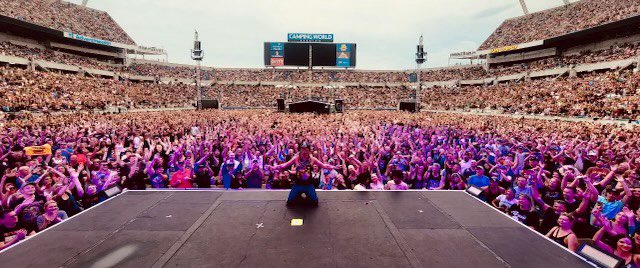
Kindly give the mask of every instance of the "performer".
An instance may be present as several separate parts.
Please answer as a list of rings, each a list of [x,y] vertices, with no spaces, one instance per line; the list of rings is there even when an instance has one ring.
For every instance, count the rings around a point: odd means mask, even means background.
[[[323,163],[316,158],[310,155],[310,150],[309,145],[304,141],[299,147],[300,151],[292,159],[285,163],[272,167],[277,170],[282,170],[287,168],[296,163],[296,176],[291,190],[287,200],[287,206],[292,206],[295,200],[300,197],[304,193],[311,202],[311,205],[316,206],[318,205],[318,200],[315,189],[312,183],[311,171],[314,164],[319,166],[324,169],[336,169],[340,167]]]

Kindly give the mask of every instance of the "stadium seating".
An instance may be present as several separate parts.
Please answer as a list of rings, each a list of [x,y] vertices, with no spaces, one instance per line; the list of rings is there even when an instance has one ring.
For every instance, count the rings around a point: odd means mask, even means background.
[[[133,45],[135,43],[127,34],[111,17],[108,13],[101,11],[80,6],[66,1],[50,0],[45,1],[43,0],[34,1],[30,0],[0,0],[0,15],[10,17],[61,31],[69,32],[99,39]]]
[[[522,16],[504,21],[486,40],[479,48],[479,50],[498,48],[511,45],[515,45],[538,40],[542,40],[612,22],[633,16],[640,15],[640,2],[633,0],[619,0],[613,1],[591,0],[582,0],[571,4]]]
[[[0,107],[6,112],[25,111],[56,111],[103,110],[109,107],[138,108],[177,107],[191,106],[195,98],[195,91],[185,85],[166,85],[151,83],[140,83],[122,82],[117,80],[85,77],[73,74],[59,74],[51,72],[32,71],[15,68],[0,68]]]
[[[581,77],[543,80],[537,80],[526,82],[502,84],[489,86],[475,86],[455,88],[435,88],[423,91],[422,100],[423,106],[429,109],[440,110],[473,109],[491,110],[506,113],[547,115],[562,116],[582,116],[636,119],[640,114],[640,110],[638,106],[639,97],[637,93],[637,88],[640,83],[640,74],[628,71],[619,73],[613,72],[587,74]]]

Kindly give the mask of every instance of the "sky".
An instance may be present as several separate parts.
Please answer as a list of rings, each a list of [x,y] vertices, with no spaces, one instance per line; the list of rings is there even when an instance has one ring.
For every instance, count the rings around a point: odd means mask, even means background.
[[[198,30],[205,55],[202,65],[223,68],[263,68],[263,42],[286,42],[287,33],[332,33],[336,42],[357,43],[357,69],[380,70],[412,69],[416,67],[415,60],[416,45],[420,35],[424,35],[425,50],[428,54],[427,63],[422,67],[444,67],[461,61],[449,61],[449,53],[474,50],[506,19],[524,14],[518,0],[305,0],[236,0],[230,1],[212,0],[89,0],[88,7],[107,11],[139,45],[161,47],[168,51],[168,60],[173,63],[194,64],[190,57],[190,50],[193,46],[194,30]],[[527,5],[531,13],[564,4],[562,0],[528,0]],[[83,0],[68,0],[78,4]]]

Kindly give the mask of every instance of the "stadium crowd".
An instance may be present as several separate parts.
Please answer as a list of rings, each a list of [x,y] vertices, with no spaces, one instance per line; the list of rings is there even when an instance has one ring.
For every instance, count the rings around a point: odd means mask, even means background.
[[[523,63],[491,64],[488,72],[482,65],[473,65],[421,70],[420,77],[421,82],[431,82],[461,80],[474,80],[563,67],[565,68],[574,65],[604,62],[633,58],[639,56],[640,49],[638,43],[626,43],[616,44],[604,49],[585,49],[581,51],[565,55],[544,58]],[[311,74],[306,70],[268,69],[207,69],[202,70],[202,78],[206,80],[227,81],[262,82],[326,83],[330,82],[357,83],[403,83],[410,82],[409,78],[412,71],[401,72],[397,71],[360,71],[338,70],[314,70]],[[158,77],[169,77],[192,78],[196,75],[193,66],[170,66],[147,63],[145,64],[133,64],[125,70],[134,74]]]
[[[628,59],[640,56],[640,48],[638,43],[623,43],[614,45],[606,49],[598,50],[584,50],[570,55],[545,58],[524,63],[506,64],[498,64],[492,65],[489,71],[490,76],[494,77],[519,73],[535,71],[558,68],[565,68],[574,65],[594,63],[607,62],[618,60]]]
[[[136,44],[126,33],[111,17],[108,13],[93,9],[88,8],[65,1],[58,0],[42,1],[20,0],[0,0],[0,15],[58,30],[95,38],[131,45]]]
[[[486,86],[469,86],[450,88],[432,88],[423,91],[421,96],[422,106],[428,109],[445,110],[470,109],[479,109],[494,110],[506,113],[563,116],[575,116],[602,117],[618,119],[638,119],[640,112],[638,105],[639,98],[637,89],[640,84],[640,74],[629,71],[618,72],[594,73],[575,78],[564,78],[544,80],[537,80],[515,83]]]
[[[566,6],[562,6],[506,20],[492,33],[478,49],[483,50],[497,48],[525,43],[538,40],[542,40],[616,21],[640,14],[640,2],[633,0],[620,0],[612,1],[590,0],[582,0],[570,4]]]
[[[341,70],[314,70],[311,73],[305,69],[271,69],[267,68],[261,69],[218,69],[204,68],[201,72],[201,78],[205,80],[254,82],[262,81],[318,83],[339,82],[374,83],[397,82],[408,82],[408,73],[400,71],[363,71]],[[190,78],[195,77],[195,70],[193,66],[175,66],[147,63],[135,63],[128,67],[128,71],[134,74],[141,75],[159,77],[167,77]]]
[[[86,77],[76,74],[63,74],[41,71],[32,71],[16,68],[10,68],[0,67],[0,108],[5,112],[27,111],[42,112],[90,110],[103,110],[109,107],[140,108],[175,107],[184,107],[192,104],[195,97],[194,90],[185,85],[167,85],[151,83],[136,83],[111,79],[106,79]]]
[[[397,107],[399,101],[409,99],[411,95],[415,95],[415,91],[406,87],[373,87],[367,86],[349,87],[327,87],[271,86],[257,85],[253,86],[243,85],[231,85],[217,84],[207,88],[207,96],[211,98],[215,98],[221,94],[222,107],[249,108],[264,108],[268,107],[275,108],[277,98],[283,98],[288,103],[309,100],[309,99],[331,103],[336,99],[343,99],[344,105],[350,109],[370,109],[393,108]]]
[[[452,80],[467,80],[482,79],[488,77],[485,69],[480,65],[476,65],[474,66],[462,67],[442,68],[430,70],[425,70],[421,72],[420,80],[424,82],[451,81]]]
[[[379,111],[364,111],[333,115],[295,115],[262,111],[186,111],[180,112],[129,113],[113,115],[76,114],[39,116],[6,122],[0,133],[0,191],[3,210],[0,220],[4,248],[105,200],[105,190],[115,185],[132,190],[159,188],[205,188],[244,189],[248,188],[289,189],[293,183],[308,184],[324,190],[369,190],[444,189],[459,190],[471,186],[482,189],[481,198],[513,217],[571,250],[576,250],[578,237],[593,239],[602,249],[621,254],[629,252],[638,234],[640,199],[638,129],[590,123],[576,123],[494,117]],[[301,144],[309,147],[313,156],[328,165],[299,170],[295,167],[280,170],[279,166],[299,153]],[[48,146],[51,151],[37,149],[32,146]]]
[[[50,50],[17,45],[9,42],[0,42],[0,55],[5,55],[19,57],[31,60],[40,60],[77,66],[101,70],[116,71],[122,71],[122,68],[115,65],[110,65],[91,58],[74,55],[72,54],[55,51]]]
[[[640,83],[640,75],[631,71],[618,71],[602,73],[590,73],[574,78],[563,78],[544,80],[536,80],[486,86],[467,86],[448,88],[435,87],[421,90],[421,105],[426,109],[439,110],[479,109],[519,114],[592,117],[637,120],[640,113],[638,106],[639,96],[636,91]],[[40,112],[89,110],[102,110],[119,107],[129,109],[146,108],[193,107],[195,97],[193,86],[182,84],[166,84],[150,82],[135,82],[89,77],[76,74],[64,74],[42,71],[32,71],[16,68],[0,67],[0,108],[5,112],[27,111]],[[288,103],[310,99],[328,102],[342,98],[347,109],[376,109],[397,107],[399,101],[412,98],[415,92],[411,87],[399,86],[392,87],[356,86],[331,86],[321,87],[215,84],[204,89],[207,96],[216,99],[220,96],[222,107],[262,108],[275,107],[276,98],[284,98]]]

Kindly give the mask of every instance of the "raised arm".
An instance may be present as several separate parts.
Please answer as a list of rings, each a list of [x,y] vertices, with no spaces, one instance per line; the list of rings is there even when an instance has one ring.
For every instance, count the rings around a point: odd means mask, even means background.
[[[281,170],[285,169],[289,167],[297,161],[299,157],[299,155],[295,155],[294,157],[287,162],[282,164],[273,166],[273,169],[277,170]]]
[[[590,193],[589,196],[589,200],[590,198],[591,202],[596,202],[598,197],[598,191],[595,187],[591,181],[591,178],[587,176],[588,177],[583,177],[583,181],[584,180],[587,187],[586,191]]]
[[[603,242],[601,240],[604,235],[610,228],[610,224],[609,222],[605,222],[603,227],[598,230],[595,234],[593,238],[594,243],[601,249],[609,253],[613,253],[613,249],[610,246]]]
[[[632,196],[632,193],[629,187],[626,182],[623,178],[617,178],[616,180],[621,184],[622,184],[624,191],[624,196],[621,201],[622,201],[623,204],[628,204],[629,201]]]
[[[107,180],[103,185],[100,190],[101,191],[108,188],[113,184],[117,182],[118,174],[116,171],[111,171]]]
[[[44,161],[45,164],[48,165],[50,164],[50,161],[52,157],[52,154],[51,154],[47,155],[47,156]]]
[[[312,156],[311,155],[311,160],[312,164],[314,163],[321,167],[321,168],[326,169],[337,169],[340,167],[338,166],[334,166],[324,163]]]
[[[544,212],[551,207],[550,206],[544,202],[540,196],[539,192],[537,188],[538,187],[531,187],[532,189],[532,196],[534,200],[540,207],[543,212]]]
[[[79,180],[79,172],[74,171],[71,167],[70,169],[71,177],[73,183],[73,187],[69,187],[71,188],[75,188],[79,198],[83,197],[84,193],[84,190],[80,181]],[[79,171],[82,170],[83,166],[81,164],[78,169]]]
[[[610,172],[606,175],[604,179],[599,182],[595,183],[598,185],[603,186],[601,187],[606,187],[613,178],[614,180],[617,171],[618,169],[618,167],[613,167]]]
[[[1,156],[0,155],[0,160],[5,160],[10,154],[10,152],[11,154],[10,149],[7,153]]]
[[[154,171],[155,172],[153,168],[155,165],[157,158],[158,157],[154,157],[152,161],[147,163],[147,167],[146,165],[145,171],[149,177],[150,176],[153,175]]]
[[[595,196],[590,192],[592,191],[588,191],[584,193],[583,196],[582,200],[575,212],[575,214],[581,215],[585,213],[587,210],[589,206],[591,198],[591,196]]]
[[[38,185],[40,181],[48,175],[49,171],[49,169],[53,169],[51,167],[47,166],[46,170],[44,171],[42,175],[41,174],[35,182],[37,186]]]
[[[211,153],[207,153],[195,163],[198,165],[199,165],[205,162],[209,156],[210,154]]]

